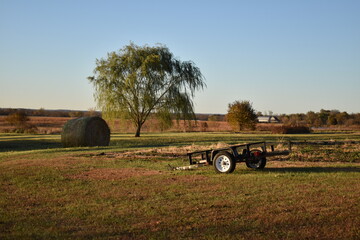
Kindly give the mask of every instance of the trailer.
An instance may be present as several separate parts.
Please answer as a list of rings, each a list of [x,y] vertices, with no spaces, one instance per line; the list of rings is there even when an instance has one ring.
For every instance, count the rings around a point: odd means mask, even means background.
[[[268,157],[283,155],[288,155],[291,151],[291,141],[287,142],[287,150],[279,151],[275,151],[275,143],[267,143],[265,141],[261,142],[257,142],[244,144],[234,145],[225,148],[202,150],[204,151],[198,151],[187,153],[190,165],[188,169],[194,168],[203,165],[213,165],[216,172],[219,173],[230,173],[234,171],[237,163],[244,162],[248,168],[255,169],[262,169],[266,166],[267,158]],[[180,167],[179,170],[185,167]]]

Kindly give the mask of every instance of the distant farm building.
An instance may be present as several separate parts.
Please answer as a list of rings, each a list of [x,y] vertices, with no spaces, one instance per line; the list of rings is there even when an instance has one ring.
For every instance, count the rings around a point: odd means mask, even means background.
[[[281,121],[275,116],[259,116],[257,119],[259,123],[280,123]]]

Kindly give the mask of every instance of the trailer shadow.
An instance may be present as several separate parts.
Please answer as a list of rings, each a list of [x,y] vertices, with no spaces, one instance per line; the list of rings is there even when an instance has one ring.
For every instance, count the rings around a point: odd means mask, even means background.
[[[275,173],[342,173],[349,173],[360,172],[360,167],[345,166],[343,167],[288,167],[270,168],[266,168],[262,170],[262,172]]]

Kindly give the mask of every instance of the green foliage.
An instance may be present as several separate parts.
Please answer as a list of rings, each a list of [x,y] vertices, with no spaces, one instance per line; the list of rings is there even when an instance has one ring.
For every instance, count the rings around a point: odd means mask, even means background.
[[[360,114],[358,113],[349,114],[346,112],[341,112],[337,110],[329,110],[321,109],[320,112],[316,112],[310,111],[305,114],[300,113],[284,115],[278,116],[285,125],[294,126],[304,126],[306,125],[310,127],[317,127],[335,125],[344,125],[348,126],[355,125],[359,125],[360,123],[359,118]]]
[[[129,117],[137,129],[135,136],[140,136],[141,127],[151,114],[168,117],[164,112],[170,112],[179,119],[190,119],[194,117],[194,112],[192,99],[196,90],[202,89],[205,85],[204,80],[199,68],[196,67],[194,63],[189,61],[183,62],[175,58],[168,48],[162,45],[151,47],[146,45],[141,47],[132,43],[117,52],[108,53],[107,59],[96,59],[95,76],[88,77],[89,81],[95,86],[95,98],[99,106],[102,110],[104,117],[109,118],[116,116]]]
[[[228,105],[227,121],[228,121],[235,131],[241,131],[247,128],[254,130],[256,125],[257,116],[254,109],[252,108],[252,104],[248,101],[236,101]]]
[[[328,110],[321,109],[320,114],[319,112],[319,117],[321,121],[322,124],[325,125],[326,125],[328,119],[330,115],[330,111]]]
[[[156,116],[159,122],[159,126],[161,131],[163,131],[169,129],[173,124],[171,113],[168,109],[164,108],[162,109],[161,109],[157,112]]]

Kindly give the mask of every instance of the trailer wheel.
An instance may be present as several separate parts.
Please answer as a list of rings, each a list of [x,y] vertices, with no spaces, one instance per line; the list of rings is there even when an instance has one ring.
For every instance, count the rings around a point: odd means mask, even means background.
[[[265,167],[266,163],[266,157],[262,156],[262,151],[257,149],[250,151],[250,158],[246,159],[246,164],[248,168],[257,169],[262,169]]]
[[[213,165],[215,169],[216,172],[221,173],[230,173],[234,171],[236,166],[236,162],[231,154],[225,151],[223,151],[216,154],[213,160]]]

